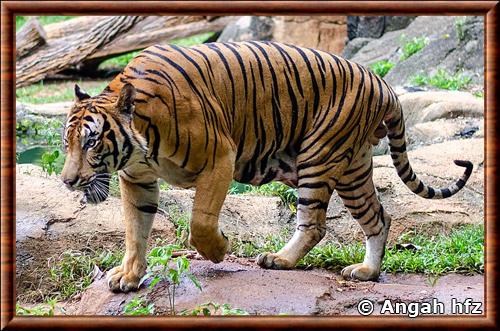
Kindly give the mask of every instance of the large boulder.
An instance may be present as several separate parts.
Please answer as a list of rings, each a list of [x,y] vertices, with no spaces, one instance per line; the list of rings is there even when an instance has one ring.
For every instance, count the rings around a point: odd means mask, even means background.
[[[369,65],[382,60],[389,60],[397,65],[383,78],[392,85],[403,85],[411,83],[411,77],[417,74],[432,75],[440,68],[452,73],[461,72],[471,77],[474,84],[482,85],[484,78],[483,42],[484,38],[484,21],[483,17],[419,16],[404,29],[385,33],[382,37],[370,41],[354,54],[349,54],[352,61],[365,65]],[[424,48],[404,61],[401,61],[401,47],[407,42],[416,37],[427,37],[429,42]]]
[[[229,41],[270,40],[278,42],[293,44],[305,47],[310,47],[338,54],[343,50],[347,32],[345,16],[276,16],[271,18],[262,16],[243,16],[235,22],[228,25],[217,40],[222,42]],[[313,34],[316,38],[310,38]]]
[[[356,38],[380,38],[384,33],[402,29],[408,26],[415,18],[414,16],[347,16],[347,29],[348,39],[352,40]]]
[[[318,49],[336,54],[341,54],[344,46],[347,35],[346,16],[274,16],[275,26],[273,37],[273,41],[299,45],[300,46]]]

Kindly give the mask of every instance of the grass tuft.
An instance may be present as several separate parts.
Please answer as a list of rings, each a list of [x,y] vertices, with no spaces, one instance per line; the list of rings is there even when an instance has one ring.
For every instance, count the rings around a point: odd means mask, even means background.
[[[484,273],[484,225],[468,225],[453,230],[449,235],[441,235],[431,238],[409,233],[401,237],[400,242],[409,243],[422,247],[418,250],[402,250],[395,247],[387,248],[381,270],[391,273],[423,273],[433,275],[440,275],[452,272],[463,273]],[[359,242],[344,245],[336,244],[325,244],[314,247],[299,263],[298,267],[312,267],[332,269],[337,271],[347,266],[364,261],[365,245]],[[236,255],[244,257],[254,257],[263,252],[276,252],[286,244],[286,234],[268,236],[263,246],[247,242],[236,243],[232,250]]]
[[[399,60],[403,61],[407,59],[424,48],[429,42],[429,38],[428,38],[424,36],[419,37],[415,37],[412,39],[408,41],[406,41],[406,37],[402,34],[401,39],[404,43],[401,49],[402,53]]]
[[[422,86],[427,85],[432,86],[443,89],[450,90],[461,90],[466,88],[470,83],[472,79],[471,77],[459,72],[452,74],[443,69],[439,69],[434,75],[430,76],[418,74],[410,78],[412,83],[418,86]]]
[[[381,60],[370,65],[370,69],[376,74],[382,78],[383,77],[395,66],[395,64],[387,60]]]
[[[50,299],[63,300],[70,298],[86,289],[92,283],[96,267],[103,271],[108,270],[121,262],[123,255],[121,251],[112,252],[108,250],[104,250],[94,253],[69,250],[64,252],[56,259],[49,260],[49,277],[52,287],[50,290]]]

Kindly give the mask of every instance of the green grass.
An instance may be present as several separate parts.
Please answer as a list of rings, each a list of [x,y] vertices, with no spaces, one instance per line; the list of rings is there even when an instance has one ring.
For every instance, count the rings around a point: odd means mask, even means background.
[[[19,304],[16,304],[16,315],[23,316],[54,316],[55,308],[55,306],[57,302],[56,300],[48,300],[46,303],[42,304],[29,308],[20,306]]]
[[[102,62],[99,66],[100,69],[113,68],[122,68],[126,66],[133,58],[139,54],[143,50],[137,50],[108,59]],[[167,43],[172,44],[182,46],[191,46],[203,43],[215,34],[214,32],[208,32],[185,38],[177,39],[172,40]]]
[[[381,60],[370,65],[370,69],[376,74],[381,77],[383,77],[393,68],[395,64],[387,60]]]
[[[464,17],[458,17],[460,18],[456,18],[454,23],[457,36],[457,37],[459,41],[463,41],[465,37],[465,28],[464,30],[465,22],[466,18]]]
[[[468,87],[472,79],[471,77],[459,72],[452,74],[443,69],[439,69],[434,75],[430,76],[418,74],[410,78],[410,81],[414,84],[418,86],[422,86],[426,85],[448,90],[462,90]]]
[[[230,186],[227,194],[253,194],[267,196],[275,196],[280,198],[284,204],[288,206],[294,213],[296,210],[296,206],[298,198],[298,194],[297,189],[292,188],[282,183],[278,182],[273,182],[269,183],[259,186],[254,186],[233,181]]]
[[[72,101],[74,100],[74,88],[72,84],[69,86],[61,88],[61,86],[57,84],[45,84],[42,80],[41,82],[24,87],[16,89],[16,101],[23,103],[38,104],[53,103],[57,102]],[[88,93],[93,96],[98,94],[107,86],[108,82],[100,82],[97,86],[89,87],[85,87],[86,83],[81,81],[77,83]]]
[[[39,21],[42,26],[67,20],[72,19],[79,16],[37,16],[38,21]],[[17,31],[27,22],[30,17],[28,16],[16,16],[16,31]]]
[[[83,252],[70,250],[64,252],[56,259],[49,259],[49,276],[48,280],[51,284],[51,288],[47,291],[49,299],[64,300],[70,298],[86,289],[92,283],[94,271],[96,266],[102,271],[105,271],[120,263],[123,256],[121,251],[114,251],[104,250],[97,252]]]
[[[423,273],[433,275],[440,275],[452,272],[465,273],[484,273],[484,225],[468,225],[453,230],[450,235],[440,235],[433,238],[429,238],[422,235],[407,234],[398,240],[403,243],[411,243],[422,248],[418,250],[401,250],[394,247],[386,248],[386,252],[382,266],[382,270],[391,273]],[[365,247],[362,242],[343,245],[335,244],[325,244],[316,246],[299,262],[298,267],[304,267],[308,266],[331,269],[337,271],[349,265],[362,262],[365,252]],[[284,246],[288,236],[281,234],[268,236],[264,244],[260,246],[247,242],[234,244],[232,250],[236,255],[244,257],[254,257],[263,252],[276,252]]]
[[[408,41],[406,41],[406,37],[404,35],[400,38],[404,43],[401,49],[402,53],[399,60],[403,61],[407,59],[421,50],[429,43],[429,38],[428,38],[424,36],[419,37],[415,37],[412,39]]]

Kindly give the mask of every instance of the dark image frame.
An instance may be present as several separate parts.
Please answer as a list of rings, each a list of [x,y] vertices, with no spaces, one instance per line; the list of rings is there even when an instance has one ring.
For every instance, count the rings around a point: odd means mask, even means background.
[[[167,329],[285,329],[382,328],[386,329],[425,328],[498,329],[498,253],[499,246],[498,233],[497,188],[499,183],[497,171],[499,129],[498,124],[498,32],[498,1],[291,1],[2,1],[1,6],[1,111],[0,115],[1,133],[1,168],[0,172],[1,188],[1,328],[21,330],[28,329],[154,329],[158,328]],[[403,316],[368,316],[265,316],[251,317],[239,316],[187,317],[141,317],[77,316],[37,317],[15,316],[16,295],[15,290],[15,134],[15,15],[58,15],[269,15],[482,15],[485,19],[485,170],[485,316],[430,316],[413,319]]]

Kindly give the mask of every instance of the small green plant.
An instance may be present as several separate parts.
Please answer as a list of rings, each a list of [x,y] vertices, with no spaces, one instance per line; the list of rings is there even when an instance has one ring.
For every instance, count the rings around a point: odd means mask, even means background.
[[[56,174],[61,173],[64,162],[62,159],[60,151],[57,149],[55,149],[51,151],[47,151],[42,154],[40,162],[43,170],[44,171],[49,175]]]
[[[109,183],[109,194],[112,196],[116,197],[120,197],[121,195],[121,193],[119,183],[119,178],[117,173],[112,173],[111,176]]]
[[[370,67],[374,73],[381,77],[383,77],[393,68],[395,64],[387,60],[381,60],[370,65]]]
[[[458,40],[461,41],[463,41],[465,37],[465,28],[464,30],[465,22],[465,17],[460,17],[456,19],[454,23],[455,23],[455,28]]]
[[[459,72],[452,74],[443,69],[439,69],[433,76],[429,76],[418,74],[410,78],[411,82],[416,85],[419,86],[429,85],[443,89],[452,90],[461,90],[467,87],[470,83],[472,79],[471,77]]]
[[[153,248],[148,255],[149,272],[142,278],[145,279],[151,277],[151,282],[149,287],[152,288],[161,281],[167,281],[167,293],[169,301],[170,311],[172,315],[176,315],[175,302],[176,289],[183,277],[187,277],[201,292],[201,285],[194,275],[189,272],[190,264],[188,259],[184,256],[179,256],[175,258],[172,258],[173,251],[181,248],[177,245],[167,245]]]
[[[476,91],[472,94],[476,97],[479,98],[484,98],[484,91],[480,90],[482,91]]]
[[[139,316],[150,315],[154,315],[155,309],[154,303],[151,303],[147,304],[145,299],[138,296],[136,296],[131,300],[124,306],[123,313],[124,315]]]
[[[226,303],[225,304],[221,304],[210,302],[203,304],[198,306],[191,310],[183,310],[179,315],[201,316],[228,315],[249,315],[248,311],[238,308],[232,308],[230,304]]]
[[[402,53],[399,60],[403,61],[407,59],[424,48],[429,42],[429,38],[428,38],[424,36],[419,37],[415,37],[409,41],[406,41],[406,36],[402,35],[401,39],[404,43],[401,49]]]
[[[54,316],[55,308],[57,301],[54,299],[50,300],[48,300],[46,304],[38,305],[34,307],[31,308],[23,307],[18,304],[16,304],[16,315],[25,316]]]
[[[174,225],[175,229],[176,244],[184,248],[188,247],[188,241],[190,230],[190,214],[185,212],[181,212],[177,206],[169,206],[167,210],[170,219]]]

